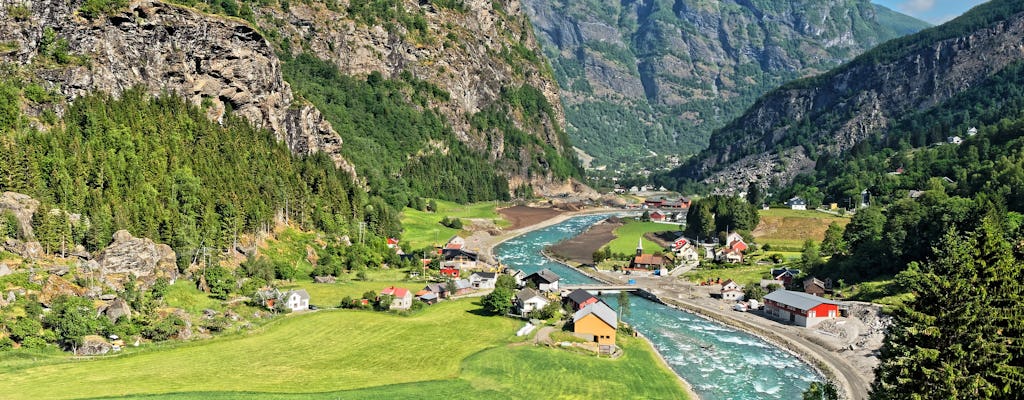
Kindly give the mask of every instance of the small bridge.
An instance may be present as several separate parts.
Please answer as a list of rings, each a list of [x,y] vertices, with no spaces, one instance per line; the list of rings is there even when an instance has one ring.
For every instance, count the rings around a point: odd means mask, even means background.
[[[583,285],[569,285],[559,286],[562,291],[584,290],[590,292],[620,291],[634,291],[645,290],[645,288],[635,285],[618,285],[596,284],[587,284]]]

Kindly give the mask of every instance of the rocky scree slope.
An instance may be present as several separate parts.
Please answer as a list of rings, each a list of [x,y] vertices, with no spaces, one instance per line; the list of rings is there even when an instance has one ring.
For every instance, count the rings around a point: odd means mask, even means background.
[[[601,1],[525,0],[526,6],[562,86],[571,134],[578,146],[598,158],[598,162],[627,159],[649,150],[661,154],[679,152],[693,154],[706,146],[710,133],[741,113],[760,95],[791,79],[825,71],[882,42],[929,26],[925,23],[879,7],[866,0],[789,1],[731,0],[710,2],[691,0]]]
[[[930,109],[975,86],[1024,58],[1024,6],[1020,2],[996,0],[985,4],[944,25],[889,42],[826,74],[790,83],[762,97],[744,114],[713,135],[710,146],[689,164],[673,172],[674,178],[695,179],[733,190],[743,190],[751,180],[765,186],[773,178],[784,185],[801,172],[809,170],[822,154],[839,155],[874,135],[887,136],[892,122],[906,114]]]
[[[61,93],[69,100],[96,91],[118,94],[132,86],[142,85],[154,96],[166,92],[180,95],[207,108],[208,117],[219,120],[228,109],[247,119],[256,126],[270,130],[295,153],[304,154],[320,151],[330,154],[339,167],[350,168],[340,154],[341,139],[315,108],[294,99],[289,84],[282,79],[280,63],[271,46],[258,31],[242,21],[209,16],[184,7],[153,1],[134,1],[124,10],[87,19],[78,13],[83,1],[34,1],[2,0],[0,4],[0,43],[6,44],[0,54],[0,61],[17,65],[32,80],[43,81],[49,89]],[[67,53],[59,59],[52,54],[54,46]]]

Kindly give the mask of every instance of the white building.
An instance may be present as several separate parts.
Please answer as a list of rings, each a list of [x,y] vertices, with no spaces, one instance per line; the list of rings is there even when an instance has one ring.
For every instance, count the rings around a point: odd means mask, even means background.
[[[284,293],[281,297],[279,301],[281,301],[282,307],[290,311],[308,310],[310,297],[307,291],[303,289],[299,289],[297,290],[292,290]]]
[[[469,277],[469,281],[474,289],[491,289],[495,288],[497,277],[497,273],[487,272],[475,272]]]
[[[541,309],[551,302],[539,292],[531,288],[523,288],[516,296],[516,310],[520,316],[525,317],[532,311]]]
[[[722,290],[721,292],[723,300],[732,301],[740,301],[744,300],[745,296],[742,286],[730,279],[725,282],[722,286]]]

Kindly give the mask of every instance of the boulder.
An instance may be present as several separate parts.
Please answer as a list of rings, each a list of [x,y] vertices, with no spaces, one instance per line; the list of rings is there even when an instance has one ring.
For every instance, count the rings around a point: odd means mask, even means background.
[[[0,263],[0,277],[9,275],[13,273],[13,272],[6,263]]]
[[[101,274],[108,283],[115,286],[122,287],[128,276],[135,276],[140,289],[147,289],[160,277],[168,278],[172,283],[178,276],[178,270],[176,264],[176,255],[169,246],[162,244],[157,244],[151,240],[143,238],[135,238],[128,231],[120,230],[113,235],[113,242],[96,256],[95,260]]]
[[[81,345],[76,349],[76,354],[79,355],[92,356],[105,354],[112,350],[112,346],[106,339],[101,336],[94,335],[90,335],[84,337]]]
[[[130,319],[132,316],[131,308],[125,300],[120,298],[115,298],[111,303],[103,312],[111,322],[116,322],[119,318],[124,317]]]
[[[15,216],[19,225],[19,233],[22,238],[34,238],[32,227],[32,217],[40,205],[38,201],[27,195],[13,192],[3,192],[0,196],[0,214],[7,212]]]
[[[35,259],[44,254],[43,248],[40,243],[35,241],[25,242],[19,240],[8,238],[5,242],[6,249],[24,258],[31,259]]]
[[[46,306],[49,307],[52,301],[58,297],[63,295],[72,296],[81,296],[85,294],[86,290],[56,275],[49,275],[43,286],[39,297],[39,301]]]
[[[316,283],[335,283],[337,279],[333,276],[328,275],[326,276],[318,276],[314,277],[315,284]]]

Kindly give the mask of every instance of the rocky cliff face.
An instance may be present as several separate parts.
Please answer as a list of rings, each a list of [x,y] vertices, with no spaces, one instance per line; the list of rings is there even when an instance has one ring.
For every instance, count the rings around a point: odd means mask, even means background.
[[[294,2],[286,9],[270,6],[253,9],[261,29],[278,37],[278,47],[290,50],[293,55],[309,52],[336,65],[344,75],[363,76],[377,70],[386,77],[396,79],[404,72],[435,85],[450,95],[449,101],[434,99],[428,106],[444,115],[459,139],[478,151],[485,152],[496,162],[512,164],[522,161],[529,163],[531,154],[519,161],[502,157],[503,138],[493,132],[477,132],[470,124],[471,116],[501,101],[502,91],[529,85],[539,90],[553,107],[551,118],[510,112],[509,116],[521,128],[551,145],[565,156],[572,155],[564,133],[565,117],[561,105],[558,86],[534,36],[530,23],[517,0],[464,0],[461,7],[441,7],[426,1],[385,0],[400,15],[423,20],[422,30],[382,17],[372,20],[352,10],[355,2],[333,8],[317,2],[307,3]],[[532,180],[525,174],[509,177],[513,184]],[[542,121],[539,126],[529,126],[531,118]]]
[[[984,20],[975,13],[921,34],[890,42],[846,65],[821,76],[789,84],[763,97],[745,113],[713,136],[710,147],[692,164],[681,171],[681,175],[701,179],[711,183],[725,183],[740,175],[765,184],[773,171],[786,170],[782,184],[792,179],[799,168],[788,168],[793,165],[808,166],[804,155],[840,154],[874,134],[885,135],[891,122],[905,114],[929,109],[978,84],[1012,64],[1024,60],[1024,14],[995,15],[993,24],[969,23]],[[764,158],[767,153],[778,154],[777,149],[785,153],[772,162],[759,164],[751,161]],[[1001,8],[997,14],[1007,12]]]
[[[694,153],[706,145],[709,133],[743,111],[756,97],[790,79],[825,71],[888,39],[899,36],[909,29],[885,17],[886,24],[879,22],[878,11],[868,0],[789,1],[727,1],[663,0],[609,2],[549,0],[525,0],[526,7],[566,90],[565,98],[572,135],[580,147],[602,160],[634,157],[639,151]],[[909,30],[921,29],[927,25],[920,22]],[[621,118],[633,118],[635,122],[622,122]]]
[[[316,109],[295,100],[288,84],[281,78],[280,63],[270,45],[261,34],[244,22],[205,15],[190,9],[155,1],[133,1],[127,9],[87,20],[77,12],[83,1],[36,1],[0,0],[0,42],[6,45],[0,56],[0,61],[21,65],[24,71],[46,82],[48,86],[71,99],[96,90],[116,94],[139,84],[156,96],[164,92],[175,93],[206,107],[211,118],[220,119],[228,108],[260,127],[271,130],[296,153],[305,154],[320,151],[330,154],[339,166],[347,166],[339,153],[341,140]],[[71,61],[54,61],[47,50],[54,45],[67,48]]]

